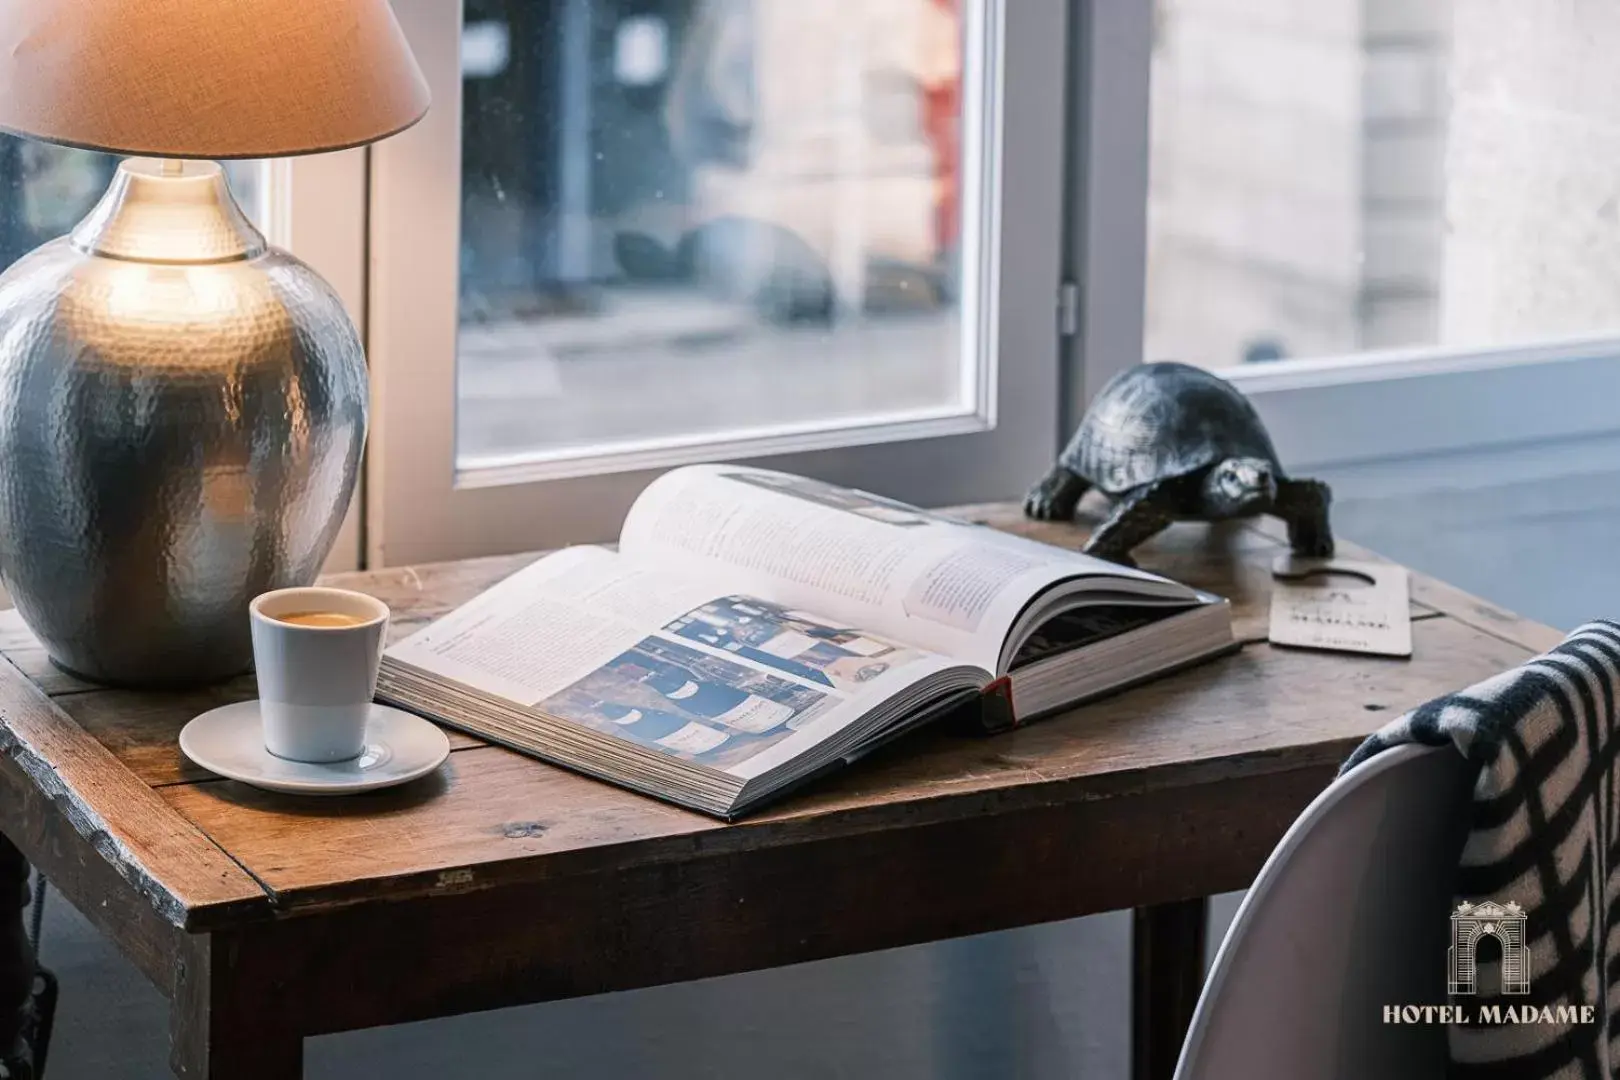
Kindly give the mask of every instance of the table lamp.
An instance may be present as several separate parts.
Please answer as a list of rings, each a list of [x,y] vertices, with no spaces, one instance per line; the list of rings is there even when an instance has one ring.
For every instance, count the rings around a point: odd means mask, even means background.
[[[66,145],[126,155],[107,193],[70,235],[43,245],[0,275],[0,580],[57,665],[93,681],[131,686],[213,682],[250,666],[248,602],[260,592],[312,582],[335,540],[356,483],[367,423],[367,383],[361,340],[333,290],[308,266],[269,245],[237,206],[215,159],[299,155],[359,146],[401,131],[425,114],[429,90],[386,0],[0,0],[0,130]]]

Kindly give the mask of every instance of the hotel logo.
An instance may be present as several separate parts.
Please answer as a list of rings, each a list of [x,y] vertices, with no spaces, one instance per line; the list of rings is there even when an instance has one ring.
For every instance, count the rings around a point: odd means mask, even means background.
[[[1486,937],[1494,937],[1501,946],[1499,993],[1503,996],[1529,994],[1531,982],[1531,958],[1526,939],[1526,914],[1518,903],[1501,904],[1487,900],[1476,903],[1462,901],[1451,915],[1451,942],[1447,957],[1448,992],[1454,997],[1466,997],[1478,994],[1477,951]],[[1490,1025],[1516,1024],[1585,1024],[1597,1022],[1595,1005],[1482,1005],[1477,1008],[1461,1004],[1442,1005],[1384,1005],[1383,1018],[1384,1023],[1433,1023]]]

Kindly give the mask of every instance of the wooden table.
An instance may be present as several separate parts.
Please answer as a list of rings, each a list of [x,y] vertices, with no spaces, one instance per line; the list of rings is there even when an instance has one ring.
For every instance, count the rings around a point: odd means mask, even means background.
[[[732,973],[1120,909],[1136,908],[1135,1075],[1168,1078],[1202,975],[1204,896],[1246,886],[1282,833],[1361,737],[1406,707],[1519,663],[1560,636],[1426,577],[1413,575],[1415,653],[1410,662],[1283,650],[1264,644],[1269,560],[1282,549],[1276,528],[1181,526],[1138,552],[1143,565],[1232,598],[1244,647],[1238,654],[992,739],[924,731],[759,816],[729,827],[455,734],[451,759],[436,776],[392,792],[333,801],[283,797],[208,776],[181,758],[175,736],[193,714],[254,693],[250,679],[180,695],[97,688],[56,670],[14,614],[0,623],[0,826],[16,846],[172,1000],[172,1063],[179,1076],[233,1080],[298,1078],[304,1036]],[[448,610],[527,561],[505,557],[335,577],[390,602],[397,636]],[[977,519],[1071,546],[1085,528],[1030,524],[1007,506],[968,508]],[[0,888],[0,929],[19,918],[14,889]],[[18,862],[0,857],[0,879],[14,882]]]

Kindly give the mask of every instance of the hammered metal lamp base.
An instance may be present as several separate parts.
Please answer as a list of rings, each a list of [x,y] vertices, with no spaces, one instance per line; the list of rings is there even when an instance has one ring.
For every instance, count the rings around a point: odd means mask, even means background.
[[[367,423],[366,365],[358,336],[334,291],[310,268],[267,243],[236,206],[217,164],[168,162],[124,161],[108,193],[71,235],[44,245],[0,276],[0,579],[56,664],[92,681],[139,686],[211,682],[246,671],[250,658],[247,603],[260,592],[312,582],[333,544],[354,490]]]

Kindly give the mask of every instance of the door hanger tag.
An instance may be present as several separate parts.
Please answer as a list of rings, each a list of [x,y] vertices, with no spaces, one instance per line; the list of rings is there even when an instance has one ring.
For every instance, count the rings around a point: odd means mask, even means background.
[[[1268,640],[1279,645],[1400,657],[1412,656],[1408,576],[1406,568],[1393,564],[1282,555],[1274,561]]]

